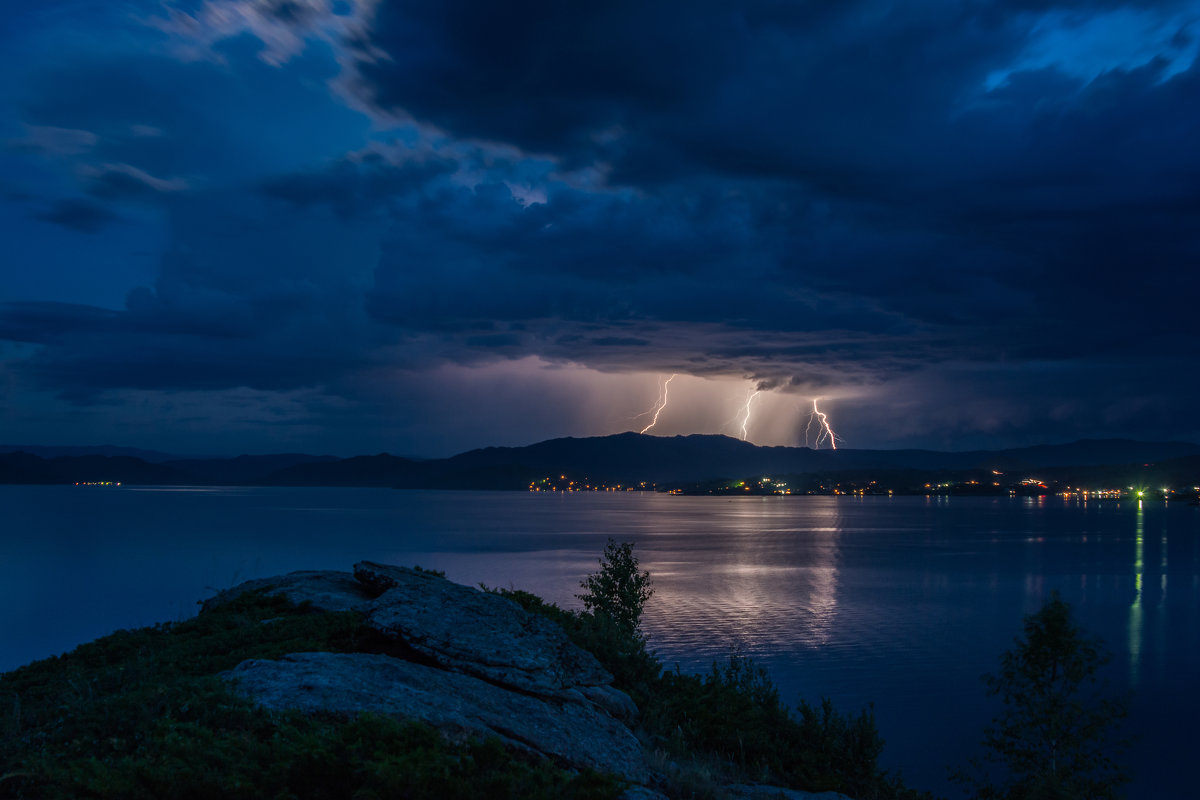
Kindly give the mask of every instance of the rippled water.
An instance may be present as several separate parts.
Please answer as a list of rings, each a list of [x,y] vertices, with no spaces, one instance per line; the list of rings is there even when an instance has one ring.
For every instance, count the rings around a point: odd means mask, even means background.
[[[1132,799],[1190,797],[1191,728],[1200,711],[1195,679],[1200,671],[1200,509],[1178,504],[1040,499],[808,498],[689,498],[647,494],[546,496],[517,493],[437,493],[342,489],[153,489],[82,487],[0,487],[5,513],[0,570],[0,670],[57,652],[112,630],[190,616],[198,599],[241,580],[298,569],[345,569],[361,558],[438,568],[459,582],[521,587],[572,607],[580,578],[592,570],[608,536],[633,541],[657,588],[645,619],[655,647],[668,664],[699,671],[737,649],[768,665],[786,699],[830,697],[848,711],[872,701],[888,745],[883,759],[916,786],[949,793],[944,771],[972,754],[982,726],[994,711],[978,682],[1052,588],[1061,591],[1087,629],[1103,636],[1115,656],[1108,672],[1115,684],[1135,690],[1131,726],[1141,737],[1130,756],[1136,775]]]

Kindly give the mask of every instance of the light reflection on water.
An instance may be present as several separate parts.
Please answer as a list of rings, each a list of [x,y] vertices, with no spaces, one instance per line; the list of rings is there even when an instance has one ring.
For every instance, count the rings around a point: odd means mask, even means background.
[[[361,558],[442,569],[458,582],[530,589],[559,604],[576,608],[580,578],[594,569],[607,537],[633,541],[657,588],[645,615],[652,642],[666,663],[697,672],[736,649],[768,665],[787,701],[830,695],[839,707],[851,711],[872,701],[888,746],[883,759],[919,786],[945,792],[944,769],[970,756],[982,725],[993,712],[979,682],[1051,589],[1060,590],[1087,629],[1101,635],[1115,652],[1113,679],[1138,690],[1132,723],[1143,735],[1134,753],[1138,778],[1130,798],[1184,796],[1192,719],[1200,713],[1193,678],[1200,673],[1200,509],[1151,503],[955,498],[691,498],[641,494],[549,496],[506,493],[434,493],[375,490],[244,489],[192,492],[0,486],[7,517],[0,571],[0,669],[7,669],[121,627],[186,617],[199,598],[244,579],[300,569],[345,569]]]
[[[1129,623],[1129,642],[1128,646],[1130,666],[1130,686],[1136,689],[1140,680],[1140,667],[1142,643],[1142,633],[1144,625],[1142,610],[1142,600],[1144,577],[1144,509],[1142,500],[1138,500],[1136,509],[1134,571],[1134,598],[1130,608]]]

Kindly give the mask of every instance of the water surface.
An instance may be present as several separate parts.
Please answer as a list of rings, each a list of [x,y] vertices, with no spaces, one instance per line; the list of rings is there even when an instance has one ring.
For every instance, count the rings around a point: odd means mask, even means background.
[[[1103,637],[1115,656],[1108,675],[1119,687],[1135,690],[1131,726],[1141,737],[1129,758],[1137,773],[1131,799],[1190,795],[1191,728],[1200,711],[1194,679],[1200,669],[1200,509],[1179,504],[1043,499],[778,497],[695,498],[648,494],[546,494],[281,488],[191,489],[3,486],[0,493],[7,517],[0,542],[0,671],[120,629],[193,615],[196,601],[243,580],[299,569],[347,569],[361,558],[442,569],[455,581],[527,588],[573,608],[579,580],[594,568],[608,536],[633,542],[657,589],[645,618],[654,646],[666,662],[694,672],[736,650],[767,664],[787,699],[831,697],[845,711],[873,702],[880,728],[888,742],[883,761],[918,787],[949,793],[944,771],[972,754],[982,726],[994,711],[979,680],[1053,588],[1072,604],[1082,625]]]

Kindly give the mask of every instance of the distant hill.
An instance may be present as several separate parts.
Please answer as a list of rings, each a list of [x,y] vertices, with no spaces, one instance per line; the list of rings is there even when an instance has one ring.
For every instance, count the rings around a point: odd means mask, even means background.
[[[691,480],[744,474],[762,470],[777,471],[791,464],[796,471],[825,468],[830,462],[830,451],[815,451],[805,448],[761,447],[722,435],[700,435],[661,437],[624,433],[605,437],[555,439],[524,447],[473,450],[447,459],[444,467],[451,472],[508,467],[522,467],[542,475],[569,472],[586,475],[594,480],[629,483]]]
[[[1128,440],[1091,440],[996,451],[947,452],[923,450],[814,450],[803,447],[761,447],[719,434],[664,437],[627,433],[599,437],[554,439],[523,447],[496,447],[473,450],[446,459],[418,460],[385,454],[340,459],[328,456],[285,454],[217,459],[170,459],[160,462],[119,454],[53,455],[48,457],[32,448],[22,453],[0,453],[0,483],[57,483],[102,480],[147,484],[342,486],[420,488],[522,489],[542,477],[566,475],[593,483],[664,484],[783,474],[880,473],[979,470],[1021,471],[1034,470],[1110,475],[1126,474],[1136,467],[1171,462],[1152,474],[1192,481],[1200,461],[1200,445],[1181,442],[1139,442]]]
[[[111,445],[89,446],[52,446],[0,444],[0,454],[22,452],[28,453],[46,459],[76,456],[129,456],[153,463],[159,463],[181,458],[181,456],[157,451]]]
[[[627,433],[601,437],[556,439],[524,447],[479,449],[458,455],[443,462],[450,472],[487,467],[521,466],[543,474],[570,472],[585,474],[592,479],[627,483],[693,481],[776,473],[801,473],[858,470],[938,470],[993,469],[1007,470],[1141,463],[1200,454],[1200,445],[1180,442],[1138,442],[1127,440],[1084,440],[1070,444],[1039,446],[997,451],[948,452],[921,450],[814,450],[803,447],[761,447],[722,435],[660,437]]]
[[[1147,488],[1178,487],[1185,485],[1200,486],[1200,456],[1193,455],[1147,462],[1139,461],[1124,465],[1114,464],[1069,466],[1047,468],[1039,472],[1039,476],[1049,480],[1066,481],[1096,486],[1111,486],[1118,487],[1131,485],[1127,480]]]
[[[184,485],[196,483],[194,477],[171,467],[128,456],[110,456],[98,455],[64,456],[47,459],[28,453],[19,452],[0,454],[0,481],[6,483],[51,484],[106,481],[145,485]]]
[[[45,484],[68,483],[65,475],[43,458],[27,452],[0,453],[0,484]]]

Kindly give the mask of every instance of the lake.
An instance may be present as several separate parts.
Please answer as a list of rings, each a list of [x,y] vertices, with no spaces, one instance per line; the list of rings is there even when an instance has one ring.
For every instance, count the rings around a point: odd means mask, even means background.
[[[1128,795],[1134,800],[1192,796],[1193,725],[1200,716],[1200,509],[1177,503],[1043,498],[682,497],[652,494],[548,494],[280,488],[0,487],[4,513],[0,570],[0,671],[62,651],[114,630],[194,615],[198,600],[246,579],[301,569],[344,569],[362,559],[443,569],[453,581],[528,589],[571,608],[581,577],[594,570],[608,536],[633,542],[657,589],[645,612],[652,645],[667,664],[696,672],[736,650],[767,666],[788,702],[827,695],[845,712],[873,702],[878,724],[888,742],[882,761],[916,787],[957,796],[944,775],[975,752],[982,727],[995,711],[979,680],[1020,632],[1023,615],[1037,610],[1051,589],[1060,591],[1087,630],[1103,637],[1114,658],[1106,673],[1117,688],[1134,690],[1130,728],[1140,737],[1128,755],[1136,776]]]

